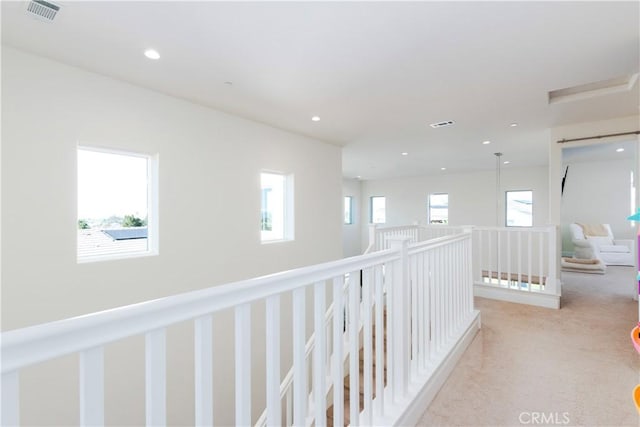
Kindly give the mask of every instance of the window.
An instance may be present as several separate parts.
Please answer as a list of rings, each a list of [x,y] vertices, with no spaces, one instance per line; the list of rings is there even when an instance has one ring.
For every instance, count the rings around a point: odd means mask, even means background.
[[[529,190],[524,191],[506,191],[506,226],[525,227],[529,227],[533,226],[532,204],[533,204],[533,192]]]
[[[345,196],[344,199],[344,224],[348,225],[353,224],[352,210],[352,206],[353,198],[350,196]]]
[[[261,241],[264,242],[288,240],[293,240],[293,179],[292,175],[286,175],[278,173],[271,173],[263,172],[261,175]]]
[[[157,254],[157,200],[155,192],[157,161],[155,157],[149,155],[111,151],[94,148],[78,147],[77,154],[77,256],[79,262],[95,261],[145,255]]]
[[[428,212],[428,224],[448,224],[448,193],[435,193],[429,195]]]
[[[370,217],[371,223],[377,224],[386,222],[386,200],[384,196],[374,196],[370,198]]]

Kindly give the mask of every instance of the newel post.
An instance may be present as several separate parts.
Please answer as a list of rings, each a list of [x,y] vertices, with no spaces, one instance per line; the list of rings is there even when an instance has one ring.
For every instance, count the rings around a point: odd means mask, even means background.
[[[371,223],[373,224],[369,224],[369,239],[368,246],[369,248],[373,248],[374,251],[377,250],[376,245],[376,234],[377,224]]]
[[[410,282],[408,252],[409,237],[392,237],[388,239],[391,250],[399,251],[400,259],[394,263],[392,282],[389,290],[392,294],[391,303],[391,317],[388,323],[391,327],[390,343],[392,366],[392,395],[394,400],[405,397],[407,393],[409,380],[410,352],[410,315],[411,311],[410,294]]]
[[[468,252],[464,255],[469,258],[466,261],[469,266],[470,278],[467,279],[470,280],[471,291],[473,295],[473,287],[476,281],[481,282],[482,280],[482,275],[479,254],[482,249],[477,241],[477,234],[475,231],[475,227],[471,225],[462,226],[462,232],[470,234],[470,238],[468,248]]]

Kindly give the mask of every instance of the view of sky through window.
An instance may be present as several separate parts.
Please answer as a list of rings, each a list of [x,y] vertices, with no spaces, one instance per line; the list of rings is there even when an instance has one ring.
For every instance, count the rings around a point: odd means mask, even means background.
[[[533,213],[532,215],[533,192],[529,190],[524,191],[506,191],[506,226],[527,227],[533,226]]]
[[[148,214],[148,173],[147,169],[148,157],[143,157],[82,149],[78,149],[78,219],[99,220],[128,215],[133,215],[142,219],[146,218]]]
[[[429,224],[448,224],[448,193],[438,193],[434,194],[429,194]]]

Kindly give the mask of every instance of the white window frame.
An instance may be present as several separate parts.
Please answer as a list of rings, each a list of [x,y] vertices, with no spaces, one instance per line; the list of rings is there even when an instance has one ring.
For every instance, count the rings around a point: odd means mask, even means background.
[[[353,196],[344,196],[344,208],[345,218],[346,220],[347,206],[349,207],[348,212],[349,214],[348,221],[344,220],[344,225],[352,225],[354,224],[353,217]]]
[[[78,158],[78,150],[91,151],[101,153],[143,158],[147,159],[147,249],[142,251],[128,252],[122,252],[110,254],[82,256],[78,253],[77,240],[76,241],[76,250],[77,264],[86,263],[154,256],[159,255],[159,190],[159,154],[155,154],[141,153],[108,148],[85,145],[78,145],[76,151],[76,162]],[[74,224],[77,233],[78,216],[77,207],[76,208],[76,220]],[[78,174],[78,167],[76,163],[76,180],[79,179]],[[75,183],[77,188],[78,182]]]
[[[534,191],[529,189],[524,190],[506,190],[504,194],[505,194],[504,199],[505,204],[504,209],[504,219],[505,227],[533,227],[534,222],[533,201]],[[509,218],[508,216],[509,208],[508,193],[517,193],[520,192],[531,192],[531,225],[509,225],[508,222]]]
[[[427,223],[430,225],[448,225],[449,223],[449,193],[439,192],[437,193],[431,193],[428,195],[427,212]],[[432,223],[432,214],[431,209],[432,211],[431,200],[431,196],[438,196],[440,195],[446,195],[447,197],[447,212],[446,223]]]
[[[386,222],[386,196],[372,196],[370,197],[369,208],[369,215],[370,223],[375,224],[385,224]],[[384,200],[384,206],[385,210],[384,221],[382,221],[374,222],[373,207],[373,200],[377,198],[379,198]]]
[[[261,226],[259,227],[260,233],[260,239],[262,244],[267,244],[283,242],[294,241],[295,237],[294,190],[294,175],[290,173],[285,173],[280,171],[268,170],[262,170],[260,173],[260,186],[261,192],[260,212],[262,217],[262,174],[279,175],[284,178],[283,199],[284,204],[283,209],[283,237],[274,239],[264,239],[262,236],[262,231]]]

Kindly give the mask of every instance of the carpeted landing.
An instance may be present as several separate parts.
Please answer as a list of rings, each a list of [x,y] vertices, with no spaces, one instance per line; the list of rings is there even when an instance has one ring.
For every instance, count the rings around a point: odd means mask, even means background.
[[[640,356],[633,348],[629,335],[638,320],[638,304],[632,298],[636,273],[632,267],[609,267],[605,275],[563,272],[562,309],[554,310],[479,298],[475,302],[482,315],[482,328],[429,408],[417,425],[466,426],[569,425],[592,426],[640,426],[640,420],[632,399],[633,388],[640,383]]]

